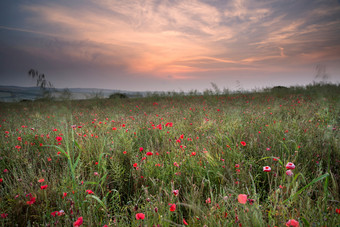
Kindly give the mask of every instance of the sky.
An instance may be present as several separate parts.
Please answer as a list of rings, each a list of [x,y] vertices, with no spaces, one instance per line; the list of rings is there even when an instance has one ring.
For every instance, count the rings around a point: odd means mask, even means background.
[[[340,0],[107,0],[0,0],[0,85],[35,86],[35,81],[28,76],[28,70],[33,69],[45,74],[46,78],[57,88],[100,88],[136,91],[183,91],[212,89],[211,83],[215,84],[221,89],[226,88],[232,90],[243,89],[247,90],[275,86],[305,85],[316,81],[325,80],[335,83],[340,83]]]

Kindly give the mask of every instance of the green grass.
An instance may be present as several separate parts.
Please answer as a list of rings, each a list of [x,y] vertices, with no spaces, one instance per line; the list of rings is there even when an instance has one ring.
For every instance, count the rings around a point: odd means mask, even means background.
[[[335,212],[340,206],[340,155],[339,142],[340,90],[338,85],[316,84],[310,86],[254,93],[200,95],[196,93],[186,96],[176,94],[151,96],[146,98],[122,99],[73,100],[23,103],[2,103],[0,107],[1,120],[0,135],[0,213],[5,218],[0,218],[1,226],[44,226],[48,225],[69,226],[82,216],[85,226],[151,226],[159,224],[163,226],[184,226],[183,218],[191,226],[284,226],[289,219],[295,219],[302,226],[337,226],[340,222],[340,215]],[[286,165],[289,161],[294,163],[293,176],[286,175]],[[246,204],[238,203],[238,194],[247,194],[248,200]],[[145,220],[136,220],[136,213],[145,213]],[[271,166],[271,172],[263,172],[263,166]],[[171,212],[169,204],[176,204],[176,210]],[[50,213],[63,210],[59,216]],[[180,190],[176,197],[172,190]],[[47,189],[41,189],[41,185],[47,185]],[[36,197],[32,204],[26,203]]]

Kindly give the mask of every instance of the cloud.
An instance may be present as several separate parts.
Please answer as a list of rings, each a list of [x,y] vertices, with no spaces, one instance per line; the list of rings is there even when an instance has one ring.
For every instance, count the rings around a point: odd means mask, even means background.
[[[339,60],[339,50],[340,5],[333,1],[311,1],[303,0],[289,3],[275,0],[258,1],[252,0],[209,1],[205,0],[150,0],[146,1],[134,0],[123,1],[117,0],[84,0],[80,3],[67,1],[38,1],[32,2],[24,1],[20,8],[23,18],[22,27],[0,25],[0,30],[8,30],[37,35],[25,39],[22,49],[27,55],[36,56],[55,62],[71,62],[66,67],[89,67],[134,75],[148,75],[153,78],[169,80],[169,75],[180,80],[200,78],[212,71],[215,75],[245,73],[265,71],[285,70],[292,66],[313,64],[321,60],[334,61]]]

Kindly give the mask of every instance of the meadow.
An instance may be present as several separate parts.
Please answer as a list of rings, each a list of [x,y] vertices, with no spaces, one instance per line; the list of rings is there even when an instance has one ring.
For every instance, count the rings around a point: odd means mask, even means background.
[[[187,95],[174,93],[151,95],[145,98],[73,100],[56,100],[0,104],[0,226],[213,226],[340,226],[340,160],[339,137],[340,105],[340,85],[316,84],[303,87],[292,87],[288,89],[268,89],[262,92],[224,93],[214,90],[200,94],[193,92]]]

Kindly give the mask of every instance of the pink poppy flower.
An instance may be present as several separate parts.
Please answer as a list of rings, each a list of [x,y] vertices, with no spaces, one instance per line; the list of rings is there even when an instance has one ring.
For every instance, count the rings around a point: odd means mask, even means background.
[[[295,165],[291,162],[288,162],[286,166],[286,169],[295,169]]]
[[[242,204],[245,204],[247,201],[247,195],[245,194],[239,194],[238,197],[238,202]]]
[[[294,219],[291,219],[287,221],[286,224],[287,227],[299,227],[299,222]]]
[[[179,192],[179,190],[174,190],[172,191],[175,196],[178,196]]]
[[[286,175],[291,176],[293,175],[293,173],[290,169],[286,171]]]
[[[264,166],[263,169],[264,172],[270,172],[271,171],[271,167],[267,166]]]

